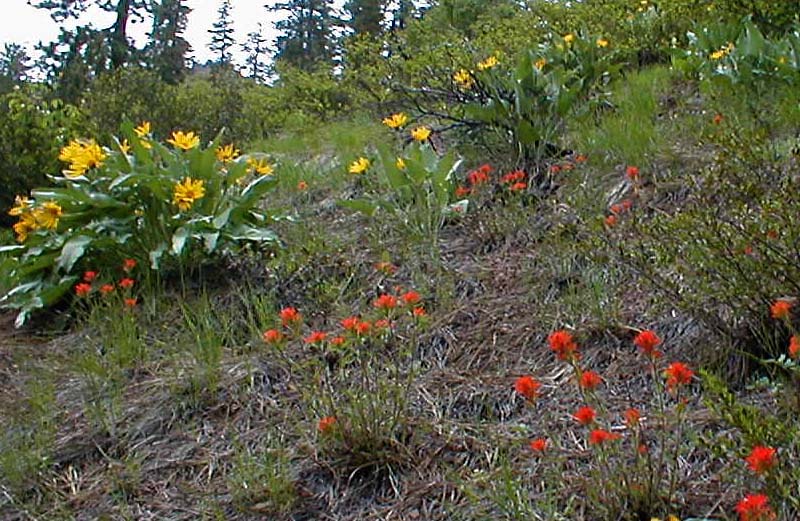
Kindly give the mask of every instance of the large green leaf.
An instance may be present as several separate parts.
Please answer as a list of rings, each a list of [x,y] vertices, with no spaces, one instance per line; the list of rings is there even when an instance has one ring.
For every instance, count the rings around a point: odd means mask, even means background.
[[[174,255],[180,256],[190,236],[190,230],[186,226],[182,226],[173,233],[172,239],[172,246],[171,250]]]
[[[246,240],[260,242],[278,242],[278,237],[274,232],[265,228],[259,228],[246,225],[241,225],[236,228],[229,234],[229,238],[235,241],[240,240]]]
[[[87,247],[93,241],[92,237],[85,235],[78,235],[73,237],[65,243],[56,262],[56,268],[67,273],[71,271],[74,265],[83,255]]]

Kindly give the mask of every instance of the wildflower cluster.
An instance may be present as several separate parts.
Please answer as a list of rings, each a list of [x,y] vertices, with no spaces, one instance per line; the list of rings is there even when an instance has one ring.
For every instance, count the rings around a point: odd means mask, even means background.
[[[263,332],[262,337],[265,344],[283,352],[291,342],[302,350],[323,356],[319,359],[334,360],[341,373],[349,375],[352,368],[364,368],[370,365],[350,363],[374,356],[377,347],[400,337],[396,334],[402,324],[413,330],[426,316],[422,295],[413,289],[392,294],[380,294],[372,302],[371,310],[337,319],[332,327],[319,329],[306,324],[302,313],[296,307],[285,307],[276,315],[276,326]],[[343,417],[335,403],[343,397],[338,396],[325,406],[330,412],[317,420],[317,430],[321,437],[334,441],[328,437],[339,439],[347,434],[362,418]],[[304,371],[308,372],[308,366],[303,365]]]
[[[100,272],[93,270],[85,271],[80,282],[74,285],[74,293],[80,299],[88,299],[94,294],[98,294],[104,299],[108,299],[115,295],[119,295],[125,308],[130,309],[136,307],[139,298],[132,294],[137,281],[132,278],[132,273],[138,263],[135,259],[125,259],[121,265],[122,277],[116,280],[105,280]]]
[[[682,428],[682,418],[685,402],[680,395],[683,388],[692,382],[695,373],[681,361],[662,366],[663,353],[656,348],[663,343],[655,332],[648,330],[640,331],[633,340],[652,376],[658,411],[653,416],[656,423],[654,432],[645,434],[645,429],[648,425],[642,412],[633,406],[615,414],[609,410],[599,392],[606,382],[599,373],[584,366],[578,343],[572,333],[566,330],[551,332],[547,340],[550,349],[557,359],[571,366],[576,388],[585,403],[571,414],[571,420],[584,429],[587,446],[594,448],[599,470],[606,481],[611,476],[618,477],[620,494],[636,490],[646,495],[651,503],[659,501],[665,494],[668,499],[674,494],[672,473],[678,472],[676,466],[678,446],[672,449],[673,454],[666,455],[671,450],[663,434],[670,428]],[[527,375],[515,379],[514,391],[532,403],[539,395],[541,384],[531,376]],[[530,449],[538,456],[542,456],[553,442],[545,438],[536,438],[529,443]],[[622,450],[626,440],[632,449],[631,456],[624,456]],[[759,465],[769,465],[767,456],[760,455]],[[615,425],[615,417],[622,417],[624,427]],[[675,408],[669,406],[667,395],[674,397]],[[659,446],[649,446],[653,440],[659,440]],[[658,489],[666,484],[670,487],[666,492]],[[608,501],[608,497],[598,497],[597,501]],[[673,417],[674,423],[666,423],[669,416]],[[601,491],[600,496],[611,492]]]
[[[166,260],[184,257],[182,267],[190,258],[184,254],[193,244],[201,244],[205,256],[246,241],[274,241],[278,238],[265,227],[271,219],[259,204],[264,194],[277,184],[269,175],[273,168],[261,154],[242,156],[234,144],[219,145],[216,141],[203,148],[200,137],[193,132],[175,131],[166,142],[172,147],[160,146],[152,135],[150,122],[137,125],[124,124],[121,139],[114,139],[114,147],[103,147],[92,139],[73,140],[60,151],[59,159],[67,164],[57,188],[38,188],[27,194],[18,195],[9,213],[18,219],[13,228],[19,245],[8,249],[17,262],[8,275],[13,287],[0,301],[3,307],[18,310],[17,324],[21,325],[34,310],[54,304],[69,295],[71,289],[85,297],[100,289],[87,287],[82,274],[110,258],[149,259],[149,268],[158,270]],[[191,256],[191,262],[203,262],[202,256]],[[250,181],[249,173],[263,174]]]
[[[47,201],[39,205],[27,197],[19,195],[15,197],[15,205],[8,211],[8,215],[18,217],[19,221],[12,226],[18,242],[23,243],[27,240],[29,235],[36,230],[48,230],[53,231],[57,229],[60,219],[63,214],[63,210],[61,206],[54,201]]]
[[[60,160],[69,164],[67,169],[63,170],[64,177],[72,179],[83,176],[89,169],[100,167],[108,156],[94,140],[74,140],[63,148],[59,156]]]

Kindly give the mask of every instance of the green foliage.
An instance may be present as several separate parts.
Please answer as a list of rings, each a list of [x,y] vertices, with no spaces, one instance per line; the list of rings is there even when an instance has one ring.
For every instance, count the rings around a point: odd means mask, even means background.
[[[199,266],[212,256],[232,251],[244,242],[275,243],[278,237],[267,228],[272,217],[258,206],[264,195],[277,184],[274,176],[254,174],[253,161],[267,161],[259,153],[224,163],[216,157],[218,140],[206,148],[190,143],[187,151],[174,147],[169,148],[153,140],[144,129],[136,131],[128,124],[123,133],[132,147],[130,153],[122,152],[123,146],[117,143],[114,148],[104,150],[88,142],[73,142],[62,154],[75,171],[92,155],[95,168],[55,178],[60,186],[33,190],[34,201],[21,201],[16,209],[21,221],[14,227],[22,244],[3,248],[20,261],[8,275],[18,285],[3,297],[3,307],[19,310],[18,324],[23,323],[33,310],[51,306],[64,297],[83,271],[121,264],[123,258],[132,258],[162,276],[177,265],[187,270]]]
[[[586,112],[582,117],[573,118],[568,121],[569,133],[569,141],[574,144],[575,148],[595,159],[612,164],[623,164],[642,165],[647,164],[664,152],[668,145],[667,140],[668,133],[664,126],[665,122],[657,117],[661,98],[669,92],[674,74],[667,67],[655,66],[647,69],[629,74],[610,85],[609,107],[599,111]]]
[[[747,112],[747,89],[742,87],[719,94],[718,103],[726,108],[725,116],[703,137],[716,147],[712,165],[673,180],[672,187],[680,193],[678,205],[632,219],[624,219],[622,227],[610,237],[619,252],[621,265],[632,270],[664,298],[681,308],[727,340],[735,340],[736,347],[752,354],[776,357],[784,348],[774,339],[774,329],[767,323],[769,303],[783,295],[796,295],[800,286],[800,269],[792,253],[798,240],[796,221],[800,207],[794,195],[794,178],[786,173],[784,165],[792,161],[790,147],[778,146],[779,140],[774,137],[785,131],[786,119],[776,112],[763,110],[755,117]],[[778,102],[775,108],[798,104],[796,89],[776,91]],[[730,352],[718,349],[707,353],[724,358]]]
[[[685,50],[675,50],[673,62],[678,69],[698,76],[703,79],[755,86],[775,82],[784,82],[795,86],[800,79],[800,34],[796,32],[788,33],[779,38],[770,39],[764,36],[758,26],[747,20],[744,24],[730,25],[713,25],[699,28],[694,32],[689,32],[689,47]]]
[[[236,504],[243,510],[254,510],[279,514],[289,512],[298,499],[290,471],[290,462],[287,454],[278,447],[271,446],[272,436],[267,436],[268,446],[260,450],[255,450],[248,447],[238,447],[234,459],[233,466],[227,478],[228,488]]]
[[[566,118],[598,104],[602,98],[602,88],[621,66],[613,64],[613,55],[605,51],[606,41],[600,38],[579,37],[571,33],[535,50],[524,51],[513,68],[506,68],[494,55],[478,63],[476,71],[459,70],[453,75],[454,90],[446,95],[450,100],[448,118],[469,128],[469,133],[495,132],[500,136],[509,136],[519,162],[525,165],[537,165],[557,148]]]
[[[379,187],[363,198],[340,201],[342,206],[361,212],[371,217],[378,211],[387,212],[393,228],[403,228],[410,236],[430,243],[432,251],[438,248],[437,243],[438,233],[447,215],[454,211],[450,204],[456,185],[455,174],[461,163],[452,151],[441,158],[428,143],[414,143],[399,157],[390,146],[378,146],[378,152],[380,157],[377,181]]]
[[[84,133],[90,128],[87,119],[77,107],[49,97],[47,89],[35,86],[27,86],[0,96],[0,185],[4,186],[0,194],[0,224],[9,224],[10,220],[6,214],[13,202],[15,194],[26,193],[34,187],[45,184],[47,173],[60,171],[60,166],[57,160],[58,152],[68,140]]]
[[[0,438],[0,483],[14,495],[24,495],[41,480],[43,471],[49,467],[58,424],[55,388],[50,380],[39,375],[30,380],[25,398],[18,404],[19,409],[13,418],[4,419],[4,428]]]

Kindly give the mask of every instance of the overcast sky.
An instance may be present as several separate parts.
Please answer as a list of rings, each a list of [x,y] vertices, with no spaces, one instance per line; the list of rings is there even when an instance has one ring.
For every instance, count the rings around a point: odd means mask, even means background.
[[[3,11],[0,20],[0,46],[7,42],[20,43],[31,49],[40,41],[48,42],[54,40],[59,33],[59,25],[49,17],[47,10],[35,8],[27,4],[27,0],[1,0]],[[192,57],[199,62],[204,62],[212,56],[207,47],[210,37],[208,31],[217,18],[217,10],[223,0],[187,0],[186,5],[192,9],[185,36],[192,46]],[[265,31],[270,39],[274,39],[275,33],[272,23],[280,14],[267,12],[263,5],[277,3],[277,0],[233,0],[233,20],[237,43],[243,43],[248,33],[256,29],[259,22],[263,24]],[[85,20],[91,22],[97,27],[109,27],[113,22],[115,16],[100,12],[91,12],[86,15]],[[148,22],[130,27],[130,32],[133,37],[140,38],[150,30]]]

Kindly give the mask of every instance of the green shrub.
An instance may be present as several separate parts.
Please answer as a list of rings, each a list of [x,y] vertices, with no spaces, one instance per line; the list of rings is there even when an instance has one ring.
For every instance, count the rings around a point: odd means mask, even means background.
[[[0,96],[0,185],[3,189],[0,193],[0,225],[10,225],[10,220],[6,213],[13,203],[14,194],[25,193],[34,187],[46,184],[46,173],[59,171],[58,152],[69,140],[88,131],[89,127],[87,119],[77,107],[50,98],[49,90],[36,86],[28,86]]]
[[[20,245],[2,248],[19,260],[8,276],[18,285],[3,297],[2,306],[20,310],[17,323],[22,324],[33,310],[53,305],[67,293],[83,271],[120,265],[123,259],[132,259],[158,273],[179,266],[184,270],[199,266],[211,256],[231,250],[243,241],[274,242],[278,238],[266,228],[272,218],[258,206],[263,195],[277,184],[272,170],[265,157],[258,154],[236,158],[231,145],[227,158],[222,155],[217,140],[207,147],[199,146],[199,138],[192,133],[174,133],[170,148],[153,140],[148,128],[127,126],[124,131],[125,140],[110,149],[103,149],[92,141],[74,141],[61,152],[61,158],[70,166],[56,181],[60,186],[33,190],[32,201],[20,195],[12,213],[20,218],[14,227]]]

